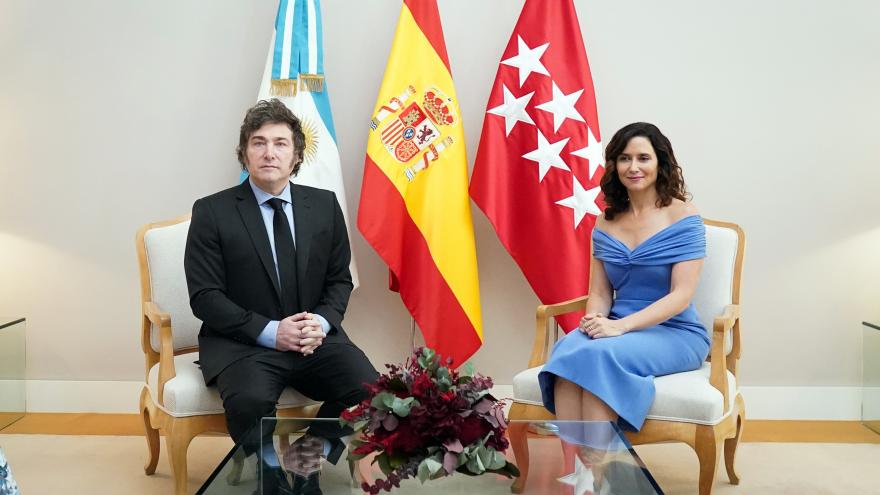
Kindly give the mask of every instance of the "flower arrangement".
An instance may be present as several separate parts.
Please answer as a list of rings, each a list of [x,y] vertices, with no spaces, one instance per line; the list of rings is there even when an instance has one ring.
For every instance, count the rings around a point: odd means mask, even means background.
[[[501,403],[488,394],[493,382],[490,378],[474,373],[470,365],[460,372],[450,368],[451,360],[441,363],[441,357],[429,348],[417,348],[404,366],[387,364],[388,372],[381,375],[374,384],[368,385],[370,397],[343,412],[340,418],[341,423],[352,428],[361,437],[352,441],[350,457],[357,460],[377,452],[375,459],[386,478],[377,480],[373,484],[361,483],[364,491],[373,494],[399,486],[402,479],[417,477],[422,483],[458,472],[473,476],[488,472],[511,477],[520,475],[517,467],[506,460],[503,453],[509,445],[505,432],[507,425]]]

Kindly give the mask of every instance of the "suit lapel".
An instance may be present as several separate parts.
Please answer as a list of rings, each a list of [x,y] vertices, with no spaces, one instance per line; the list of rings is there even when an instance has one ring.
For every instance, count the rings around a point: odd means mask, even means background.
[[[280,301],[281,293],[278,277],[266,229],[260,209],[255,196],[247,180],[238,187],[237,196],[238,202],[237,207],[247,231],[256,249],[262,264],[273,284],[276,294]]]
[[[291,183],[291,195],[293,207],[297,269],[297,284],[301,301],[306,300],[304,291],[307,285],[305,284],[309,255],[312,245],[312,239],[317,226],[311,211],[311,201],[307,189]]]

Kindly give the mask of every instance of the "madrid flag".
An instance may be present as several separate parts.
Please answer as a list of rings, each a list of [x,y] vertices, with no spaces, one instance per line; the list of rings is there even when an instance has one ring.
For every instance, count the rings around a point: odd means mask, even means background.
[[[482,329],[475,245],[467,186],[467,165],[461,115],[451,74],[436,0],[406,0],[403,4],[391,52],[370,124],[358,218],[358,228],[389,267],[403,301],[422,331],[426,344],[460,366],[482,345]]]
[[[324,77],[321,10],[319,0],[280,0],[275,22],[275,27],[259,92],[257,99],[278,98],[300,119],[305,136],[304,161],[297,176],[291,180],[295,183],[334,191],[348,226],[349,222],[340,160],[329,100],[327,84]],[[359,285],[357,269],[353,255],[349,266],[355,289]]]
[[[492,223],[501,241],[514,259],[543,303],[556,303],[584,295],[588,291],[591,230],[603,206],[599,185],[602,173],[603,155],[593,84],[579,25],[572,0],[527,0],[501,60],[489,99],[470,187],[470,194]],[[576,328],[579,315],[566,315],[560,322],[566,331]]]

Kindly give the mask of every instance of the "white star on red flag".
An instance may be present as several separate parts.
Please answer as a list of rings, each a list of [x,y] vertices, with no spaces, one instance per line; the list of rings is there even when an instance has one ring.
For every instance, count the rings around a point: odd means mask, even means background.
[[[536,72],[545,75],[550,75],[540,59],[549,46],[549,42],[531,49],[522,38],[518,36],[518,55],[501,61],[501,63],[507,65],[515,67],[519,69],[519,85],[521,87],[532,72]]]
[[[576,230],[587,213],[597,216],[602,212],[595,202],[601,189],[600,187],[596,187],[588,189],[584,189],[576,177],[572,174],[573,190],[572,196],[563,199],[556,202],[556,204],[567,207],[572,209],[574,214],[574,227]]]
[[[562,169],[570,172],[570,168],[565,163],[560,156],[561,151],[569,140],[569,137],[550,144],[539,128],[537,130],[538,148],[521,156],[524,158],[537,162],[539,167],[539,182],[543,181],[544,178],[551,167]]]
[[[588,132],[588,143],[586,147],[576,150],[571,152],[571,155],[587,159],[589,162],[589,178],[592,178],[598,168],[604,165],[603,152],[603,147],[601,142],[597,141],[591,129]]]
[[[575,103],[583,92],[583,88],[567,95],[563,93],[554,80],[552,83],[552,99],[544,103],[535,106],[535,108],[551,113],[553,115],[554,127],[554,133],[558,131],[560,127],[564,122],[567,117],[580,122],[585,122],[584,118],[575,107]]]
[[[487,113],[502,116],[505,120],[505,134],[509,136],[511,131],[517,122],[523,122],[534,125],[534,122],[527,112],[526,108],[534,94],[534,91],[517,98],[511,93],[507,87],[503,85],[504,99],[504,103],[487,111]]]
[[[487,104],[482,133],[471,176],[470,193],[474,201],[490,220],[500,240],[517,264],[542,303],[549,304],[572,299],[587,293],[590,270],[590,237],[597,218],[605,207],[599,183],[602,177],[603,153],[594,85],[573,0],[525,0],[520,16],[504,48]],[[558,322],[567,331],[576,328],[580,314],[574,312],[559,317]]]

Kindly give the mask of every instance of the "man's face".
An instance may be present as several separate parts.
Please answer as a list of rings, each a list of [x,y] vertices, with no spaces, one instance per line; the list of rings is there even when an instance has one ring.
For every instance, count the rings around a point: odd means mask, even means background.
[[[287,124],[268,122],[252,133],[248,141],[245,155],[246,161],[246,169],[255,185],[266,192],[275,195],[279,194],[285,187],[294,168],[295,152],[292,131]]]

